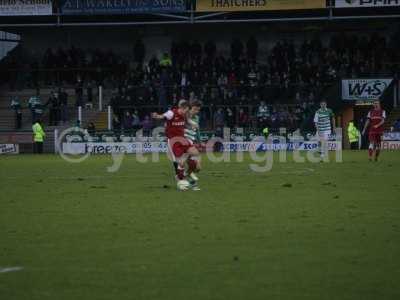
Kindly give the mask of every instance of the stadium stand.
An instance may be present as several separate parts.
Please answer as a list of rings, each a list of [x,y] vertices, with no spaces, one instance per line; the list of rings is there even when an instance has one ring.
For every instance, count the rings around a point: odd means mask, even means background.
[[[374,32],[362,36],[347,34],[331,34],[329,39],[324,41],[316,34],[313,39],[276,40],[268,50],[260,47],[263,43],[251,36],[248,40],[232,39],[229,54],[218,50],[217,45],[211,39],[203,42],[192,40],[172,41],[170,51],[158,57],[152,56],[146,61],[148,47],[139,38],[134,44],[132,55],[124,56],[111,49],[85,50],[79,47],[61,48],[49,48],[38,56],[33,56],[21,45],[12,50],[1,62],[2,70],[9,70],[7,74],[1,73],[9,89],[1,95],[1,129],[10,129],[14,128],[13,111],[6,110],[13,94],[28,99],[36,87],[41,87],[42,98],[47,101],[52,88],[67,87],[70,124],[75,124],[77,117],[76,106],[90,102],[89,108],[96,104],[98,85],[104,86],[105,103],[110,103],[123,128],[125,111],[133,112],[137,108],[141,123],[154,110],[161,110],[175,104],[180,98],[199,99],[204,101],[203,124],[212,130],[215,120],[214,113],[221,107],[223,122],[232,127],[239,125],[240,111],[247,115],[249,127],[257,128],[267,126],[274,128],[285,126],[293,130],[299,128],[303,131],[312,128],[311,116],[319,99],[331,96],[329,91],[339,78],[351,78],[367,76],[397,76],[397,64],[399,60],[397,35],[390,37]],[[104,129],[108,126],[106,112],[94,112],[84,108],[85,125],[93,121],[97,129]],[[23,107],[23,128],[29,128],[29,111]],[[267,106],[262,118],[257,114],[262,100]],[[49,118],[49,110],[45,114],[46,123]]]

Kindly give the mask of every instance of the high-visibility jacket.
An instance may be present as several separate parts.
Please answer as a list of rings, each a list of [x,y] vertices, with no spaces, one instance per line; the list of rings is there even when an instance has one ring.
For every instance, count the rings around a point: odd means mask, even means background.
[[[265,128],[264,128],[262,132],[263,132],[264,136],[266,136],[266,138],[269,134],[269,128],[267,127]]]
[[[348,136],[350,143],[357,142],[358,142],[360,134],[359,130],[355,127],[353,122],[349,122],[348,129],[347,128]]]
[[[165,67],[170,66],[172,65],[172,61],[169,57],[166,57],[162,58],[159,64],[161,65],[159,66]]]
[[[42,127],[37,121],[32,127],[34,139],[34,142],[43,142],[45,137],[45,132],[44,132]]]

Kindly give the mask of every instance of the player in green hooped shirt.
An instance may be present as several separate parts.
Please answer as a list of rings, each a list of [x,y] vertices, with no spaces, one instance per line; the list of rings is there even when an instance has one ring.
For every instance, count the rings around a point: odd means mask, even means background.
[[[200,144],[199,116],[198,115],[201,109],[202,103],[196,100],[190,103],[190,110],[187,117],[187,125],[185,131],[185,138],[189,140],[195,146]],[[196,173],[200,172],[200,157],[196,157],[190,156],[187,161],[189,167],[187,174],[189,183],[190,182],[192,190],[200,190],[197,184],[199,179]]]
[[[333,112],[331,109],[327,108],[327,104],[325,100],[320,101],[320,108],[316,112],[314,118],[314,122],[317,134],[319,138],[320,148],[320,155],[323,160],[327,155],[328,148],[327,147],[327,142],[332,133],[332,131],[335,127],[335,120]]]

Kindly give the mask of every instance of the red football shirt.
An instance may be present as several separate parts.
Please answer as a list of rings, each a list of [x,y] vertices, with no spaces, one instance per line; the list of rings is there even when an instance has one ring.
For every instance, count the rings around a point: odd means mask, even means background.
[[[379,124],[381,121],[386,119],[386,112],[382,109],[372,109],[368,114],[367,118],[370,120],[369,131],[371,133],[383,133],[384,129],[384,128],[383,124],[377,128],[374,128],[374,126]]]
[[[186,116],[179,113],[178,108],[174,108],[174,109],[167,111],[167,112],[163,114],[167,121],[166,124],[166,130],[165,128],[167,138],[171,139],[175,137],[184,137],[184,133],[186,121]]]

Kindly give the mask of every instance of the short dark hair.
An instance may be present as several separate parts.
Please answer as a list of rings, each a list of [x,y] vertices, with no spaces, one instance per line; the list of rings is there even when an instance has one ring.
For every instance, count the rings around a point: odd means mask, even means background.
[[[194,100],[190,102],[190,106],[193,107],[197,107],[201,108],[202,106],[202,102],[199,100]]]

